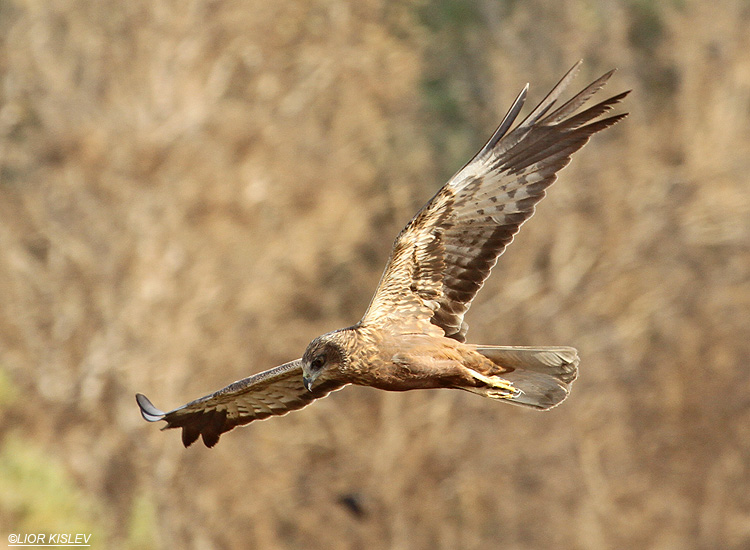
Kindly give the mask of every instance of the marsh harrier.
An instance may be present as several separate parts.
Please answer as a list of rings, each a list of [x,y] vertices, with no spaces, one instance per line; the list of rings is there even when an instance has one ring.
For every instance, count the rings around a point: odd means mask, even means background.
[[[496,131],[482,149],[418,212],[397,237],[389,260],[367,312],[357,324],[316,337],[299,359],[236,382],[216,392],[168,412],[158,411],[144,395],[136,395],[143,417],[150,422],[166,420],[166,428],[182,428],[183,445],[188,446],[201,437],[208,448],[216,444],[222,433],[250,422],[296,410],[350,383],[393,391],[435,388],[454,388],[543,411],[563,402],[576,375],[579,359],[574,347],[526,347],[465,344],[467,325],[463,318],[494,265],[523,223],[529,219],[558,172],[569,163],[572,154],[585,145],[591,136],[623,119],[625,113],[601,118],[629,92],[621,93],[576,113],[609,79],[613,71],[603,75],[555,110],[551,109],[575,75],[579,61],[523,121],[511,129],[525,101],[528,85],[521,91]]]

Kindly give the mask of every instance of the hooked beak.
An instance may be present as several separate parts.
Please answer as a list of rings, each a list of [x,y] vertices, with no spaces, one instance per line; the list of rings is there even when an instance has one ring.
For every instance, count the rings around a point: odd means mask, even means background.
[[[303,374],[303,384],[307,391],[312,391],[312,386],[314,379],[311,377]]]

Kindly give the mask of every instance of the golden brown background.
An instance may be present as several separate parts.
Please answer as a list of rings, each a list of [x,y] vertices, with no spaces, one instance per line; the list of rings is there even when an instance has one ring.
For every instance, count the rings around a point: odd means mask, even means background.
[[[412,1],[0,0],[0,541],[9,533],[91,532],[93,548],[412,549],[750,549],[750,4],[740,0]],[[392,394],[352,387],[297,413],[226,434],[216,449],[182,448],[177,431],[162,433],[140,420],[133,393],[143,391],[160,407],[171,408],[253,373],[299,356],[311,337],[356,322],[365,310],[396,234],[416,210],[483,144],[520,88],[531,81],[530,102],[537,102],[579,57],[586,61],[576,87],[617,66],[607,91],[635,90],[625,103],[631,117],[584,147],[508,250],[469,313],[469,340],[476,343],[575,345],[582,355],[581,375],[568,402],[548,414],[530,412],[455,391]]]

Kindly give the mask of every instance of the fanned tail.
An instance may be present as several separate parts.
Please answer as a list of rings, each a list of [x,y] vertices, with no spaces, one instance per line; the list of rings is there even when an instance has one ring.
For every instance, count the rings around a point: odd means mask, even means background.
[[[532,347],[510,346],[477,346],[475,350],[509,372],[505,372],[498,377],[509,383],[515,391],[496,395],[510,403],[543,410],[547,410],[559,404],[568,396],[571,384],[577,378],[579,359],[576,349],[569,347]],[[496,397],[491,391],[485,396]]]

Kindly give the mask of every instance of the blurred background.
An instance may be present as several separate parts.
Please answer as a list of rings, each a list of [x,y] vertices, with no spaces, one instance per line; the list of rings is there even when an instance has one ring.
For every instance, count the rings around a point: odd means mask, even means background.
[[[0,15],[0,524],[7,533],[91,532],[92,548],[415,549],[747,549],[750,545],[750,7],[745,0],[410,1],[1,0]],[[300,355],[310,338],[357,321],[368,304],[397,233],[416,211],[487,139],[524,83],[531,82],[530,103],[536,103],[579,57],[586,61],[571,93],[614,66],[619,69],[604,93],[634,89],[623,108],[632,114],[580,151],[499,263],[468,315],[470,343],[577,346],[582,359],[580,376],[567,403],[548,413],[530,412],[453,390],[396,394],[351,387],[303,411],[231,432],[214,449],[181,447],[178,431],[163,432],[141,419],[133,396],[138,390],[166,410]]]

